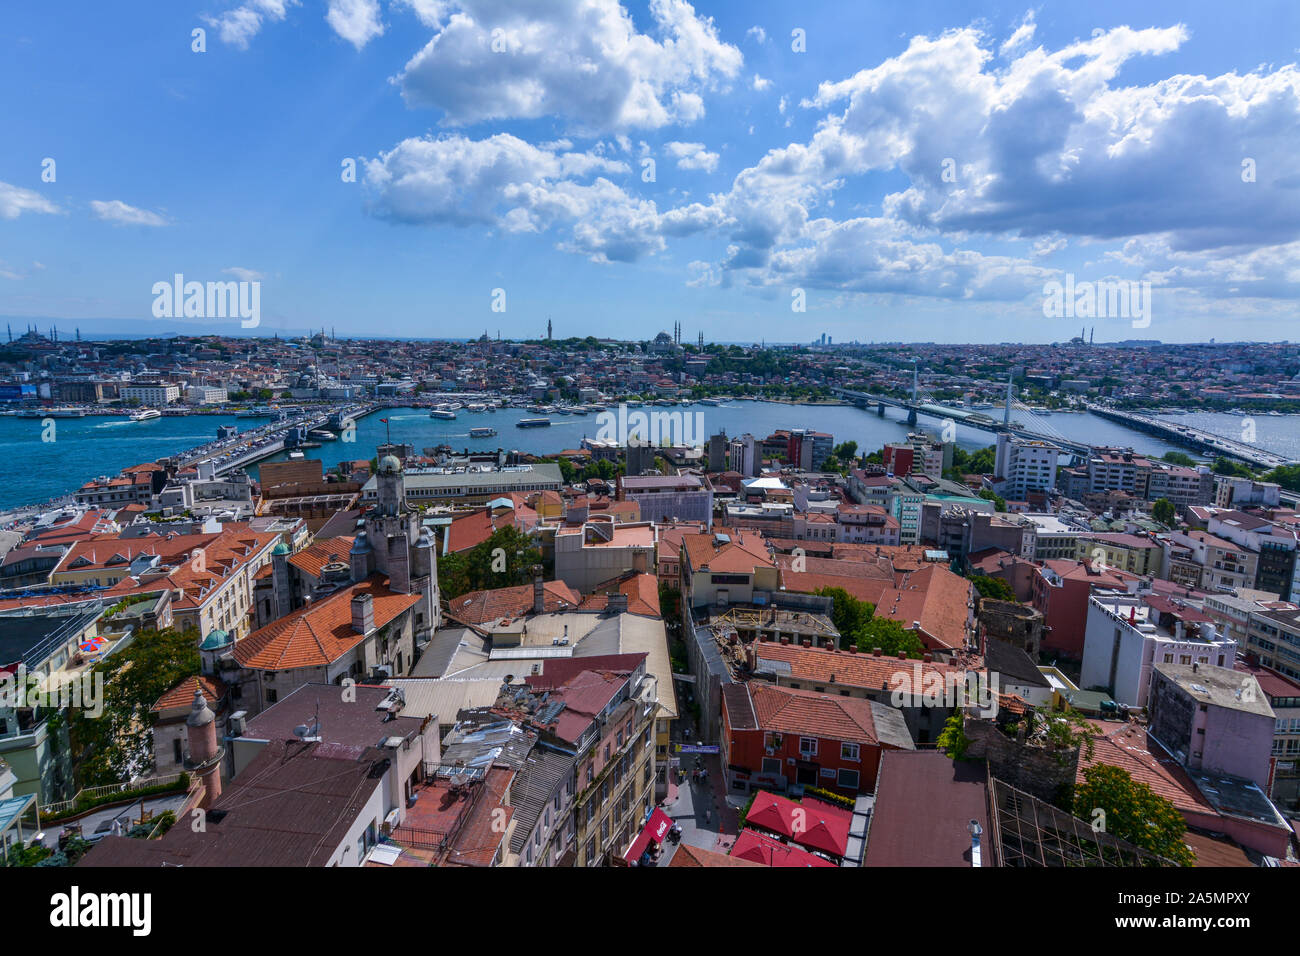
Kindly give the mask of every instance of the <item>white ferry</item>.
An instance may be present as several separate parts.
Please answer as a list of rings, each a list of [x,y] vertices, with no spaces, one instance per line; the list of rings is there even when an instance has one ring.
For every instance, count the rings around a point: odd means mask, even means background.
[[[130,415],[130,421],[137,422],[161,418],[162,415],[160,411],[153,409],[142,409]]]
[[[495,436],[497,433],[496,429],[489,426],[484,426],[480,427],[474,427],[470,429],[469,434],[471,438],[483,438]]]
[[[433,408],[430,412],[430,417],[442,420],[453,420],[457,417],[455,411],[443,405]]]

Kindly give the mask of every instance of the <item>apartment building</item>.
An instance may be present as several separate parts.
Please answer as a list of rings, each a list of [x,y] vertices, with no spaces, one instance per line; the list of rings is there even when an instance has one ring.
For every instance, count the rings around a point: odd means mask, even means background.
[[[1000,433],[996,443],[994,491],[1006,499],[1015,500],[1024,500],[1030,491],[1045,491],[1055,487],[1059,457],[1062,451],[1056,446],[1046,442],[1026,439],[1006,433]]]
[[[1243,588],[1255,588],[1258,567],[1258,555],[1231,541],[1221,538],[1206,531],[1193,530],[1185,532],[1173,531],[1168,537],[1171,545],[1185,550],[1191,561],[1201,568],[1200,587],[1208,591],[1230,591]]]
[[[1230,667],[1237,651],[1235,643],[1220,636],[1209,617],[1189,607],[1179,607],[1153,597],[1112,591],[1101,591],[1089,599],[1080,685],[1084,688],[1105,688],[1117,702],[1137,707],[1147,707],[1154,668],[1159,664]]]
[[[180,387],[170,383],[135,383],[123,386],[119,391],[124,402],[137,402],[142,405],[153,406],[170,404],[178,400],[180,396]]]

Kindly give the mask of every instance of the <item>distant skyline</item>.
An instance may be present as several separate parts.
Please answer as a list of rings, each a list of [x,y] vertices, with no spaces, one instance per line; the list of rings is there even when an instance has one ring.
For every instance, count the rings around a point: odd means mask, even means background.
[[[237,319],[159,320],[151,312],[154,284],[180,273],[199,282],[260,282],[260,336],[334,327],[340,337],[529,338],[587,335],[642,341],[681,322],[683,342],[812,342],[1044,343],[1061,342],[1095,326],[1097,342],[1292,341],[1300,314],[1300,178],[1294,157],[1300,140],[1299,6],[1289,2],[1056,3],[880,4],[567,0],[505,5],[493,0],[224,0],[125,7],[86,1],[6,10],[0,44],[5,134],[0,140],[0,312],[19,335],[28,323],[86,334],[250,334]],[[1105,294],[1105,283],[1151,283],[1143,317],[1045,318],[1045,285],[1070,281]]]

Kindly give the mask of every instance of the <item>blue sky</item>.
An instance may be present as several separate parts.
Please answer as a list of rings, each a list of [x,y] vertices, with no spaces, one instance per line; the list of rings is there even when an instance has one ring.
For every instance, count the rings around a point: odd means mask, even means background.
[[[216,0],[210,3],[52,3],[7,10],[0,20],[0,315],[62,328],[151,330],[155,281],[260,281],[262,333],[334,326],[340,335],[537,337],[550,316],[558,333],[644,338],[681,321],[685,339],[806,341],[826,331],[837,341],[1062,341],[1090,324],[1099,340],[1295,339],[1300,272],[1300,73],[1296,68],[1300,10],[1295,4],[1123,3],[686,3],[681,0]],[[1151,282],[1149,326],[1112,315],[1085,321],[1044,317],[1044,285],[1069,275],[1078,283]],[[168,329],[240,332],[238,320],[162,322]],[[342,163],[356,159],[357,182],[341,181]],[[192,51],[194,28],[205,30],[206,52]],[[505,289],[505,312],[493,312],[493,289]]]

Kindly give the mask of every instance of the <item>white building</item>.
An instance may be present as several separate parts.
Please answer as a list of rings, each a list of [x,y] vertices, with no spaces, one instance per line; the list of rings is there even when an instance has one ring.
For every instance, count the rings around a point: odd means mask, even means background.
[[[1085,689],[1106,687],[1117,702],[1138,707],[1147,705],[1153,670],[1157,663],[1192,665],[1197,664],[1232,668],[1237,643],[1221,636],[1214,625],[1189,608],[1185,610],[1192,623],[1174,619],[1172,629],[1159,623],[1161,616],[1141,596],[1117,591],[1099,591],[1089,599],[1080,685]]]
[[[228,395],[226,387],[204,386],[190,386],[186,391],[186,401],[194,405],[207,405],[224,403],[228,401]]]
[[[157,384],[137,384],[124,386],[121,390],[122,399],[127,403],[137,399],[141,405],[165,405],[177,401],[181,395],[178,385],[167,383]]]
[[[1010,500],[1024,500],[1030,491],[1045,491],[1055,486],[1060,448],[1047,442],[1025,439],[1005,433],[999,433],[996,446],[995,467],[995,492]]]

